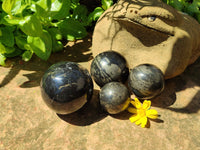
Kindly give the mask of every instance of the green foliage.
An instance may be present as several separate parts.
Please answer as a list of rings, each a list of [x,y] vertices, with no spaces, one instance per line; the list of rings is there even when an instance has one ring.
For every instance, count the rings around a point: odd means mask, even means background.
[[[64,38],[65,37],[67,39],[72,41],[76,39],[81,39],[87,35],[87,32],[83,25],[77,20],[72,19],[74,18],[70,18],[65,20],[64,21],[59,23],[58,26],[58,28],[61,32]]]
[[[5,63],[6,57],[0,53],[0,65],[5,66]]]
[[[87,34],[86,26],[92,26],[94,21],[96,21],[103,13],[108,8],[113,5],[113,0],[101,0],[101,6],[95,8],[93,12],[89,12],[86,6],[80,4],[79,0],[0,0],[0,65],[5,65],[5,61],[7,57],[21,56],[24,61],[29,61],[34,53],[39,57],[44,60],[48,59],[52,52],[57,52],[63,50],[63,45],[61,41],[66,40],[73,40],[80,39],[84,38]],[[172,6],[178,10],[186,13],[197,19],[200,23],[200,0],[162,0]]]
[[[39,57],[44,60],[48,59],[52,52],[57,52],[63,50],[62,40],[73,40],[80,39],[84,38],[87,34],[86,26],[92,26],[92,22],[97,20],[105,10],[109,8],[113,4],[113,0],[102,0],[102,6],[96,8],[93,12],[89,12],[86,6],[80,4],[79,0],[1,0],[0,3],[1,7],[0,8],[0,65],[5,65],[5,61],[7,57],[14,57],[20,55],[24,61],[29,61],[34,53]]]
[[[47,60],[49,57],[51,53],[52,49],[52,44],[51,35],[45,30],[43,30],[42,34],[39,35],[41,36],[35,36],[37,37],[32,36],[28,36],[27,39],[27,43],[30,45],[28,49],[29,50],[33,52],[39,57],[44,60]]]
[[[102,6],[100,7],[96,7],[94,11],[91,13],[90,13],[89,17],[88,17],[90,22],[93,21],[97,21],[99,17],[103,14],[103,12],[113,5],[113,0],[101,0]]]
[[[100,1],[102,2],[102,7],[105,11],[106,10],[113,5],[113,1],[111,0],[104,0]]]
[[[200,0],[162,0],[166,3],[170,5],[176,9],[183,12],[188,14],[189,15],[193,17],[200,23]]]

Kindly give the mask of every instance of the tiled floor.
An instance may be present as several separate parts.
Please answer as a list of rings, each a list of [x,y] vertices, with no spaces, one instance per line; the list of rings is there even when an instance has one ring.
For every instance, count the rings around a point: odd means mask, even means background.
[[[80,41],[75,44],[69,43],[64,52],[55,54],[46,62],[42,61],[35,57],[29,62],[22,62],[19,58],[8,60],[8,67],[0,67],[0,119],[0,150],[8,149],[15,150],[63,150],[132,150],[200,150],[200,129],[199,131],[200,120],[200,58],[196,63],[192,65],[181,75],[173,79],[167,80],[164,92],[157,98],[152,101],[152,108],[156,109],[161,116],[158,120],[154,121],[150,120],[150,127],[144,129],[131,123],[128,119],[128,114],[125,112],[118,115],[109,116],[102,112],[98,102],[98,87],[95,86],[94,96],[91,102],[78,111],[69,115],[58,115],[49,109],[44,103],[41,97],[39,83],[44,71],[52,64],[61,61],[77,61],[89,70],[92,57],[91,48],[91,39],[85,39],[84,41]]]

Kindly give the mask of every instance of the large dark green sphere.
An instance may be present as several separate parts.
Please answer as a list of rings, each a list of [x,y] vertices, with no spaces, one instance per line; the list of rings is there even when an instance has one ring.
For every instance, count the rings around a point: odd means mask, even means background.
[[[139,98],[142,99],[149,99],[153,98],[158,95],[163,91],[164,87],[164,78],[163,74],[161,70],[155,66],[150,64],[143,64],[138,66],[137,66],[130,71],[128,82],[129,89]]]
[[[99,94],[100,103],[103,109],[109,113],[111,114],[115,114],[119,113],[123,111],[127,108],[130,103],[130,95],[128,90],[125,85],[121,84],[123,83],[115,82],[111,82],[106,84],[102,87],[102,88]]]
[[[94,58],[92,62],[90,71],[93,78],[96,83],[101,87],[105,85],[107,83],[115,81],[124,83],[127,79],[128,78],[129,70],[127,66],[126,61],[124,57],[118,53],[113,51],[107,51],[99,54]]]
[[[88,71],[78,64],[73,62],[61,62],[53,65],[46,71],[41,80],[41,89],[42,97],[46,104],[53,110],[57,113],[60,114],[68,114],[76,111],[82,107],[91,97],[93,92],[93,83]]]

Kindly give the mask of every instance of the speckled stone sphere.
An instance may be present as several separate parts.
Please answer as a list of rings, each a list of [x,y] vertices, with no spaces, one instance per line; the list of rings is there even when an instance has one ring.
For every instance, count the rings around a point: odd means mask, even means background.
[[[111,82],[106,84],[102,87],[102,88],[99,94],[100,103],[103,109],[109,113],[111,114],[115,114],[119,113],[123,111],[129,106],[130,102],[130,95],[128,90],[125,85],[121,84],[123,83],[115,82]]]
[[[40,83],[42,97],[45,102],[47,105],[49,107],[57,113],[60,114],[68,114],[76,111],[82,107],[85,103],[91,99],[93,91],[93,83],[88,71],[78,64],[73,62],[61,62],[51,66],[44,74],[41,80],[41,85]]]
[[[130,72],[128,80],[128,84],[129,88],[138,98],[143,99],[149,99],[153,98],[158,95],[163,91],[164,87],[164,78],[163,74],[160,69],[153,65],[149,64],[144,64],[137,66],[129,71]]]
[[[107,51],[97,55],[93,60],[91,64],[91,70],[90,68],[91,75],[96,83],[101,87],[105,85],[107,83],[115,81],[124,83],[127,79],[129,74],[129,69],[128,69],[126,61],[124,57],[118,53],[113,51]]]

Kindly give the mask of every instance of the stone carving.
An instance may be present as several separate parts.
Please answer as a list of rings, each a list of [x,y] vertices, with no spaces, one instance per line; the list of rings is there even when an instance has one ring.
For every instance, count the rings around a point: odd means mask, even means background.
[[[132,68],[140,64],[149,63],[155,65],[161,69],[166,79],[174,77],[182,73],[188,65],[193,63],[200,55],[200,24],[194,19],[188,15],[178,11],[159,0],[120,0],[106,11],[104,13],[99,19],[95,27],[93,36],[92,49],[94,57],[98,54],[104,51],[111,50],[117,51],[125,57],[128,63],[130,68]]]

